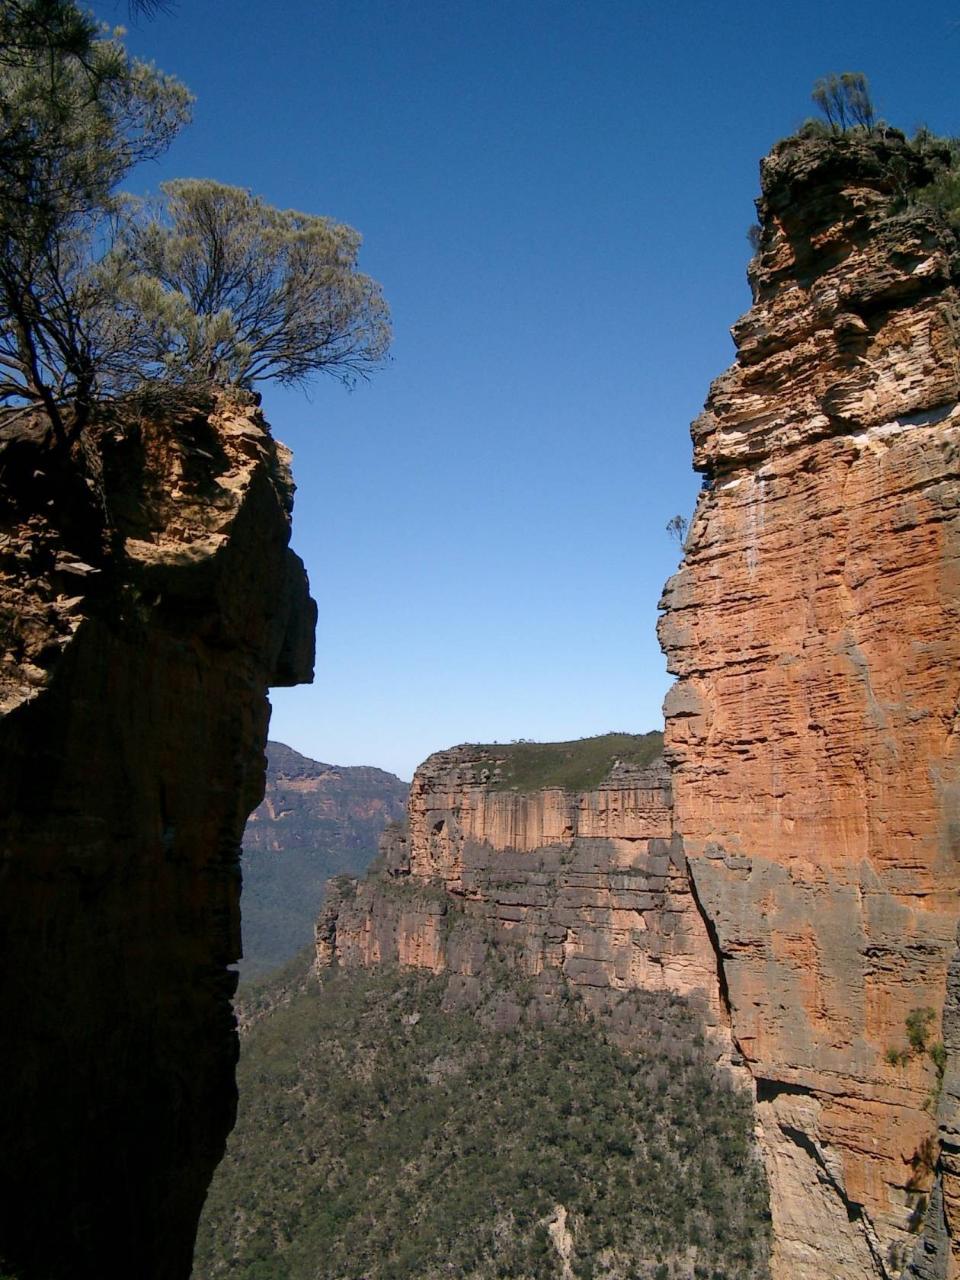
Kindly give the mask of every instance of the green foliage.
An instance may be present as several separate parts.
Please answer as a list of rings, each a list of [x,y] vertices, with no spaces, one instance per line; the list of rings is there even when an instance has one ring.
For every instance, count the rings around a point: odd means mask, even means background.
[[[859,72],[845,72],[840,74],[832,73],[816,81],[811,97],[823,114],[833,132],[841,133],[850,128],[872,129],[876,118],[866,76]]]
[[[866,77],[861,73],[845,72],[824,77],[816,82],[812,96],[825,118],[806,120],[795,137],[813,142],[831,139],[839,145],[873,140],[884,145],[877,153],[887,171],[891,189],[895,194],[894,211],[898,213],[911,206],[927,207],[939,213],[955,232],[960,232],[960,138],[937,136],[924,126],[919,128],[911,139],[876,117]]]
[[[245,190],[199,180],[165,183],[159,206],[117,196],[117,187],[136,163],[162,153],[189,116],[190,95],[177,81],[128,56],[117,35],[106,35],[70,0],[0,0],[0,160],[4,180],[0,187],[0,403],[43,407],[61,444],[80,434],[99,399],[142,396],[145,381],[155,383],[154,400],[175,399],[219,382],[248,386],[267,377],[297,386],[319,370],[352,382],[384,358],[390,339],[389,315],[377,284],[357,271],[358,233],[325,218],[272,208]]]
[[[642,766],[650,763],[663,753],[663,735],[658,730],[642,735],[611,733],[583,739],[554,743],[524,742],[488,745],[483,748],[499,763],[500,773],[491,783],[492,787],[527,792],[549,787],[560,787],[573,791],[594,789],[607,777],[617,761]]]
[[[638,1025],[646,1029],[633,1053],[616,1046],[575,1000],[564,1002],[551,1026],[531,1021],[497,1030],[500,994],[488,986],[472,1008],[452,1009],[445,979],[412,971],[383,970],[341,974],[282,1001],[246,1035],[239,1068],[240,1116],[225,1159],[213,1182],[198,1240],[194,1280],[323,1280],[363,1276],[370,1280],[438,1280],[442,1277],[560,1277],[563,1269],[547,1230],[559,1204],[567,1209],[575,1277],[689,1276],[689,1250],[711,1276],[742,1280],[765,1275],[768,1228],[765,1186],[753,1152],[749,1101],[723,1083],[694,1041],[698,1025],[681,1003],[667,996],[636,992]]]
[[[303,947],[284,963],[266,973],[255,971],[251,977],[243,979],[239,985],[235,1007],[241,1024],[256,1021],[277,1006],[289,1000],[294,994],[305,991],[313,980],[313,968],[315,960],[315,947],[313,943]]]
[[[4,123],[0,152],[4,181],[0,189],[0,400],[43,406],[61,440],[68,434],[64,408],[68,403],[74,415],[74,435],[84,425],[99,387],[121,385],[130,377],[129,334],[114,313],[108,287],[97,266],[98,250],[118,210],[113,191],[134,164],[162,152],[188,117],[190,97],[181,84],[129,56],[117,38],[101,35],[92,20],[67,0],[0,0],[0,108]]]
[[[905,1019],[905,1027],[909,1044],[914,1053],[921,1054],[926,1050],[930,1029],[936,1017],[936,1013],[934,1009],[926,1007],[912,1009]]]
[[[955,230],[960,229],[960,167],[956,168],[945,168],[929,185],[915,192],[914,203],[926,204],[942,213]],[[955,141],[951,144],[956,147]]]
[[[940,1041],[929,1044],[929,1037],[937,1016],[935,1009],[928,1007],[916,1007],[907,1014],[904,1025],[909,1046],[899,1050],[890,1046],[885,1053],[885,1060],[890,1066],[901,1067],[908,1065],[910,1061],[926,1054],[934,1065],[937,1075],[937,1082],[925,1105],[929,1110],[935,1107],[940,1095],[947,1057],[946,1046]]]
[[[164,199],[156,210],[142,204],[131,210],[112,260],[118,296],[144,325],[143,346],[149,364],[178,381],[200,378],[246,386],[270,378],[287,385],[299,385],[320,370],[350,382],[383,360],[390,342],[389,315],[378,284],[357,270],[360,237],[353,229],[319,216],[275,209],[245,190],[210,181],[180,180],[160,184]]]
[[[946,1046],[941,1042],[937,1042],[929,1047],[929,1055],[934,1064],[939,1080],[942,1080],[945,1071],[947,1056]]]
[[[914,150],[924,158],[931,179],[922,185],[911,188],[906,194],[907,203],[932,209],[939,213],[955,232],[960,232],[960,138],[938,137],[924,127],[916,132],[911,144]]]
[[[793,137],[783,141],[787,144],[808,143],[815,147],[827,142],[841,154],[855,155],[860,152],[864,161],[876,171],[878,165],[884,179],[883,185],[890,196],[889,213],[895,217],[907,214],[914,208],[934,211],[954,233],[960,234],[960,138],[938,136],[922,125],[911,138],[875,116],[865,76],[859,73],[826,76],[816,83],[813,96],[826,118],[806,120]]]

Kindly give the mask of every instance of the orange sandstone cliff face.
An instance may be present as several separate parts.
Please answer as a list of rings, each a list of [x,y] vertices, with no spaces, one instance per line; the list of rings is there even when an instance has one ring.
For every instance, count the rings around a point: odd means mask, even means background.
[[[667,774],[661,767],[618,771],[592,793],[510,792],[496,784],[497,750],[463,747],[431,757],[413,779],[407,833],[396,829],[385,841],[385,876],[339,888],[318,927],[319,963],[370,964],[390,960],[446,972],[466,986],[495,950],[535,979],[541,992],[562,975],[597,1006],[630,987],[664,988],[694,998],[734,1063],[745,1063],[754,1081],[759,1139],[770,1180],[775,1280],[858,1280],[904,1276],[940,1280],[960,1275],[960,900],[960,329],[955,238],[931,211],[897,206],[898,191],[923,183],[925,161],[893,134],[887,139],[787,140],[763,163],[762,246],[751,268],[755,305],[734,330],[738,361],[713,387],[704,415],[694,424],[695,464],[707,476],[678,573],[665,588],[660,637],[677,682],[665,705]],[[928,1023],[911,1046],[907,1026]]]
[[[942,1090],[931,1052],[907,1052],[906,1019],[917,1008],[936,1011],[927,1041],[956,1049],[956,990],[941,1021],[960,905],[960,326],[951,234],[920,208],[896,213],[894,172],[920,165],[895,137],[889,143],[843,140],[782,143],[763,164],[762,243],[751,269],[755,305],[734,328],[737,362],[713,385],[705,412],[694,425],[695,465],[706,474],[680,571],[665,587],[660,636],[677,682],[666,702],[666,749],[673,773],[675,819],[693,887],[718,941],[734,1039],[756,1081],[760,1137],[770,1182],[776,1280],[857,1280],[900,1275],[912,1258],[918,1275],[957,1275],[960,1199],[956,1177],[955,1064],[949,1060]]]
[[[389,961],[451,974],[459,990],[468,992],[480,969],[498,956],[530,978],[540,999],[556,999],[562,979],[592,1007],[608,1007],[614,993],[637,989],[670,991],[691,998],[714,1030],[720,1049],[727,1047],[726,1014],[718,986],[715,954],[671,835],[670,775],[661,759],[645,767],[620,763],[597,789],[576,793],[553,787],[527,793],[499,789],[492,778],[498,764],[497,747],[462,746],[433,755],[415,772],[408,805],[409,829],[389,828],[382,843],[384,875],[333,887],[318,927],[318,961],[360,967]]]
[[[226,967],[239,957],[239,850],[244,821],[263,793],[268,686],[311,679],[315,611],[300,561],[287,549],[292,491],[285,450],[274,442],[253,402],[220,402],[169,421],[105,422],[94,428],[71,466],[60,465],[45,445],[43,425],[8,419],[0,428],[0,960],[0,1013],[8,1048],[0,1057],[0,1267],[25,1280],[119,1276],[182,1280],[189,1276],[195,1229],[206,1188],[234,1118],[237,1039],[230,1001],[236,976]]]

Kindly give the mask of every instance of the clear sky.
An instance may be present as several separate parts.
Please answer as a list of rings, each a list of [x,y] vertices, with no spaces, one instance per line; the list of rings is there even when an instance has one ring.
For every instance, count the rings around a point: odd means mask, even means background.
[[[194,121],[164,159],[135,175],[141,191],[173,176],[208,177],[249,188],[278,205],[331,216],[363,232],[362,268],[381,282],[392,309],[395,335],[391,364],[351,393],[329,379],[316,382],[309,400],[264,383],[264,408],[277,436],[292,448],[298,489],[293,545],[305,560],[320,613],[315,686],[275,692],[271,735],[316,758],[340,764],[372,763],[407,776],[427,753],[458,742],[560,737],[659,727],[668,678],[655,636],[658,596],[680,553],[664,531],[669,517],[692,512],[698,483],[690,468],[689,422],[734,353],[727,329],[750,302],[744,275],[760,155],[812,112],[811,83],[829,70],[865,70],[880,113],[893,124],[956,133],[960,7],[935,0],[913,7],[889,0],[656,4],[614,0],[182,0],[167,13],[131,26],[129,46],[185,81],[197,96]],[[122,2],[102,0],[97,13],[112,22],[126,17]]]

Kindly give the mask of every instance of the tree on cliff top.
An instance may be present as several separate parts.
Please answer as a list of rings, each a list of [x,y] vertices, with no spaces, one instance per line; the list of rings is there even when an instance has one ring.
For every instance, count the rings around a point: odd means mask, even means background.
[[[844,132],[851,127],[873,128],[876,118],[874,107],[871,99],[867,78],[862,72],[845,72],[840,74],[832,73],[816,81],[811,97],[835,133]]]
[[[204,181],[169,182],[157,207],[117,195],[117,187],[135,163],[165,149],[189,115],[190,94],[177,81],[128,56],[116,34],[106,34],[70,0],[0,0],[0,403],[44,408],[59,444],[68,444],[82,432],[98,400],[125,395],[148,384],[179,391],[198,384],[235,383],[245,386],[269,377],[293,385],[322,370],[350,382],[384,358],[391,337],[387,309],[377,284],[357,271],[358,233],[324,218],[273,209],[244,190]]]
[[[954,233],[960,233],[960,138],[937,135],[924,126],[919,127],[911,139],[876,116],[866,75],[858,71],[824,76],[816,82],[811,95],[826,121],[809,118],[799,130],[799,138],[817,140],[831,138],[842,146],[847,144],[852,132],[854,142],[876,140],[890,146],[879,156],[897,198],[893,210],[900,213],[907,206],[925,206],[939,213]],[[749,235],[755,251],[759,246],[759,229],[751,228]]]
[[[162,184],[163,204],[153,212],[142,204],[125,223],[113,261],[119,297],[142,322],[147,359],[167,376],[204,378],[246,386],[266,378],[297,386],[314,372],[327,372],[350,383],[384,358],[391,337],[388,313],[379,285],[356,269],[361,236],[353,229],[323,217],[275,209],[247,191],[211,181],[181,180]]]
[[[116,35],[102,35],[95,23],[68,0],[1,0],[0,5],[0,251],[0,401],[43,406],[60,440],[67,438],[65,408],[69,405],[73,434],[84,426],[105,368],[116,363],[118,333],[110,318],[110,301],[95,267],[97,246],[118,209],[113,191],[135,163],[163,152],[188,117],[190,97],[181,83],[128,56]]]

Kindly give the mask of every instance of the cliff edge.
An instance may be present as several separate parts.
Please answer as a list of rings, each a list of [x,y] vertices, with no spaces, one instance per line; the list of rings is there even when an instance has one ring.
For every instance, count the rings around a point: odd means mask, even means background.
[[[661,756],[661,734],[615,735],[561,744],[464,745],[434,754],[416,770],[410,789],[407,825],[388,828],[381,842],[381,873],[362,880],[333,881],[316,932],[320,971],[332,963],[362,968],[389,962],[450,975],[452,1000],[468,1000],[489,967],[501,962],[530,982],[530,997],[548,1012],[570,990],[592,1011],[611,1013],[627,991],[663,991],[687,998],[712,1031],[718,1056],[729,1060],[727,1014],[717,980],[716,958],[698,906],[690,891],[680,848],[672,839],[670,774]]]
[[[301,563],[288,548],[292,491],[286,450],[274,442],[251,397],[221,398],[178,415],[104,418],[91,428],[69,464],[52,449],[42,422],[11,414],[0,423],[0,644],[0,1017],[16,1049],[0,1056],[0,1264],[22,1280],[123,1276],[181,1280],[189,1276],[196,1224],[207,1186],[234,1118],[237,1039],[231,1004],[239,946],[239,850],[245,819],[263,795],[268,687],[311,680],[315,611]]]
[[[672,767],[675,820],[695,893],[716,935],[735,1043],[754,1076],[774,1228],[773,1274],[781,1280],[858,1280],[918,1273],[957,1275],[960,1203],[950,1144],[955,1142],[956,975],[943,1017],[960,904],[960,362],[956,240],[940,216],[903,198],[928,180],[919,148],[890,136],[786,140],[762,163],[761,246],[751,266],[754,306],[734,328],[737,361],[715,384],[693,431],[696,467],[706,475],[679,571],[665,588],[660,638],[677,682],[666,701],[666,753]]]

